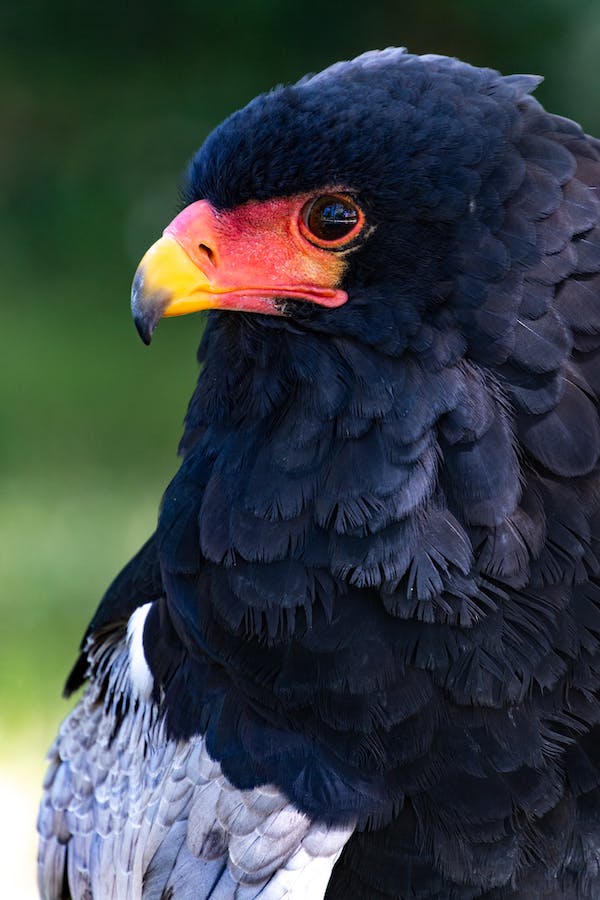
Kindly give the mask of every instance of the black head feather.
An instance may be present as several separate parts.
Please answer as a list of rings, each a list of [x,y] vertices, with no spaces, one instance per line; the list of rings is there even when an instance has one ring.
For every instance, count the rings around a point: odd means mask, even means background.
[[[259,97],[217,127],[190,163],[184,195],[186,204],[205,197],[217,208],[229,209],[244,203],[340,185],[355,193],[373,230],[370,237],[355,250],[344,286],[351,293],[351,304],[333,314],[306,304],[295,304],[295,313],[305,322],[338,335],[347,333],[392,352],[400,351],[423,325],[423,317],[444,298],[464,255],[474,254],[468,269],[484,280],[497,280],[509,267],[507,252],[488,237],[482,222],[498,211],[498,204],[519,186],[526,171],[522,161],[512,173],[510,151],[523,128],[517,101],[536,86],[538,78],[511,79],[443,57],[417,57],[393,48],[380,53],[368,53],[351,62],[337,64],[317,75]],[[441,331],[448,333],[447,322],[441,322]]]

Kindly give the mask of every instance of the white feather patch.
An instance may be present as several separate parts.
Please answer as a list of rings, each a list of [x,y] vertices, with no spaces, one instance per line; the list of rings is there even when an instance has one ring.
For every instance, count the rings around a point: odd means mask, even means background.
[[[136,609],[130,617],[127,628],[127,638],[130,670],[129,672],[132,688],[140,699],[148,700],[151,696],[154,683],[152,674],[145,657],[143,645],[143,632],[146,618],[153,603],[149,602]]]

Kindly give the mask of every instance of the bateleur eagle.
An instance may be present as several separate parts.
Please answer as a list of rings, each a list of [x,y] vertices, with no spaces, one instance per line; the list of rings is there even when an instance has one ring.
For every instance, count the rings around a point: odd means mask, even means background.
[[[146,343],[160,318],[210,308],[199,352],[202,369],[185,420],[181,467],[166,491],[155,533],[111,585],[92,620],[66,692],[88,682],[84,695],[62,726],[52,752],[39,819],[39,883],[45,900],[292,898],[343,900],[600,898],[600,425],[600,144],[569,120],[547,113],[531,95],[540,79],[475,68],[456,60],[389,50],[365,54],[259,97],[217,127],[190,162],[181,211],[142,260],[134,281],[131,308]]]

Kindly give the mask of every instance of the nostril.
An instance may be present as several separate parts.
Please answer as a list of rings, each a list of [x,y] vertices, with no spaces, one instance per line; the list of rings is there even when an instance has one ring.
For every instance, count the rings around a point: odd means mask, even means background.
[[[205,255],[212,265],[215,263],[215,256],[214,252],[211,247],[204,243],[200,243],[198,246],[198,250],[199,250],[201,254]]]

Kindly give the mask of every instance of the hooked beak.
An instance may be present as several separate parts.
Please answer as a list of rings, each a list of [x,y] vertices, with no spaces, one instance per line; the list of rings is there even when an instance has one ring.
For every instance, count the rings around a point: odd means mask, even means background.
[[[219,291],[214,289],[204,272],[192,261],[183,248],[172,236],[166,234],[151,246],[142,259],[135,274],[132,286],[131,307],[135,325],[141,338],[146,345],[150,344],[153,332],[160,318],[217,307]]]

